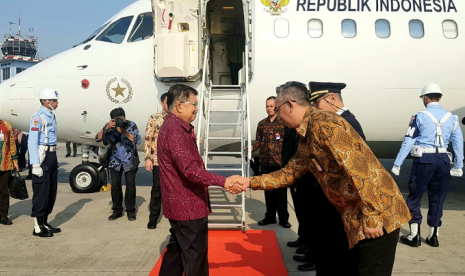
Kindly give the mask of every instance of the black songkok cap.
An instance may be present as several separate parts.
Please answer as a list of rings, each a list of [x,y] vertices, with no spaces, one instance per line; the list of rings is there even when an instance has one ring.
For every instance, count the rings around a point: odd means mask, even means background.
[[[311,102],[315,101],[329,93],[341,93],[341,90],[345,88],[347,84],[343,83],[319,82],[309,82],[310,98],[310,102]]]

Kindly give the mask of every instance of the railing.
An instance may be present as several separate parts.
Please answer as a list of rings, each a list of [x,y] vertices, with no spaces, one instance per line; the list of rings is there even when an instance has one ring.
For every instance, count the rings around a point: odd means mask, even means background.
[[[207,73],[207,65],[208,61],[209,51],[210,38],[208,36],[206,39],[204,55],[203,69],[201,83],[200,95],[199,106],[199,110],[198,114],[200,114],[198,117],[197,135],[196,140],[197,147],[199,151],[200,154],[201,152],[200,146],[201,132],[201,127],[203,118],[201,116],[203,113],[204,104],[204,100],[206,92],[206,84],[205,84]]]

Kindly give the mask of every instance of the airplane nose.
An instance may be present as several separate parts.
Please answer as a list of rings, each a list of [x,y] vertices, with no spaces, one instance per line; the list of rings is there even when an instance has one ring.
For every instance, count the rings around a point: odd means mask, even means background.
[[[8,110],[8,91],[7,89],[8,87],[6,82],[5,82],[0,85],[0,118],[4,120],[9,121],[10,118]]]

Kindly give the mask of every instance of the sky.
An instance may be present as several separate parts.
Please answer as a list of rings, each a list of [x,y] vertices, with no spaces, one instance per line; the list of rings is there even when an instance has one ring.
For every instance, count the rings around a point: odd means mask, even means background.
[[[12,34],[18,34],[18,18],[21,17],[21,34],[23,37],[30,32],[27,30],[34,28],[34,34],[38,37],[39,55],[43,58],[50,57],[71,48],[88,37],[106,21],[118,12],[124,8],[137,0],[0,0],[0,41],[3,42],[5,34],[9,34],[9,22],[14,22],[17,24],[12,26]]]

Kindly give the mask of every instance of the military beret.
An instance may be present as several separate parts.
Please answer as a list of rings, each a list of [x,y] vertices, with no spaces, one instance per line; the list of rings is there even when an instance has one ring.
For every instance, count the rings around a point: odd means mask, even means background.
[[[315,101],[329,93],[341,93],[341,90],[345,88],[347,84],[343,83],[319,82],[309,82],[310,98],[310,102],[311,102]]]

